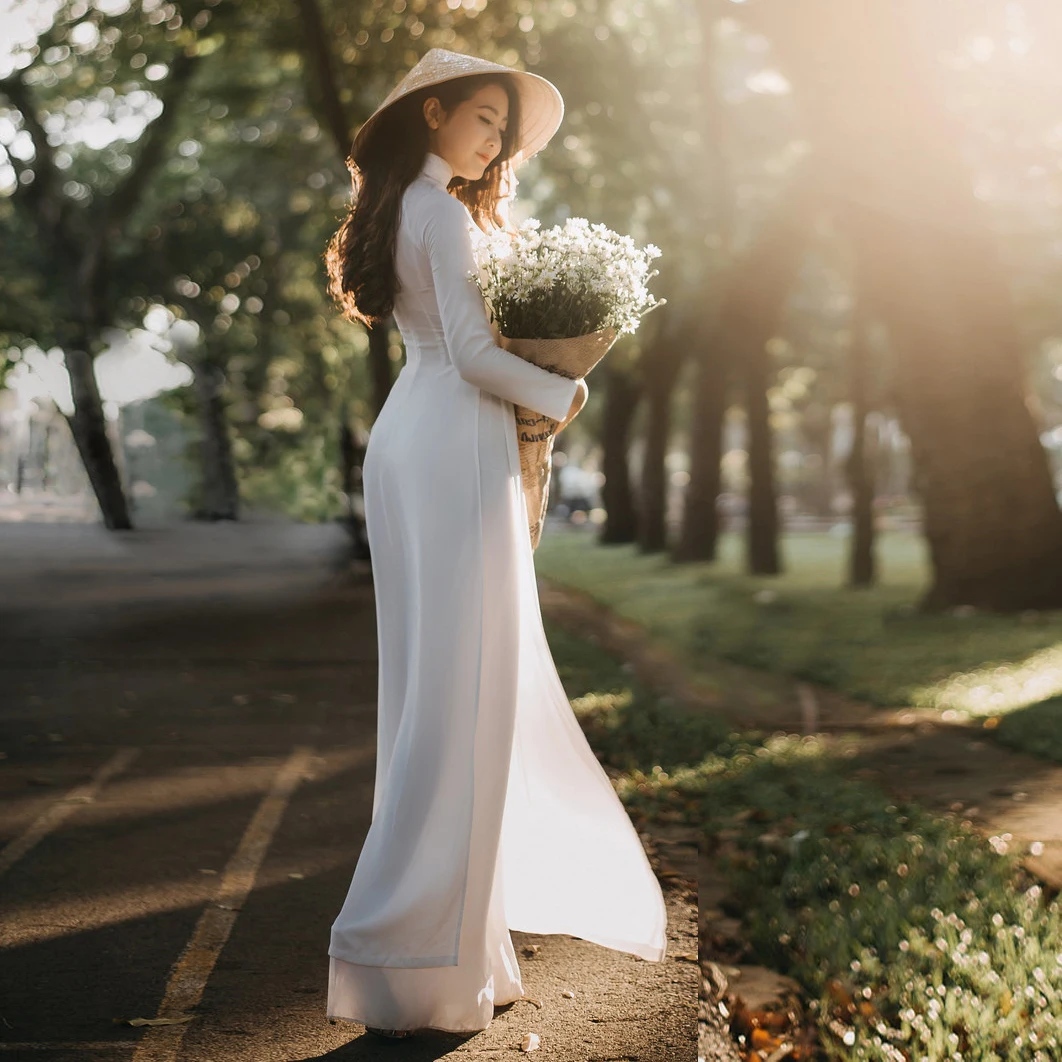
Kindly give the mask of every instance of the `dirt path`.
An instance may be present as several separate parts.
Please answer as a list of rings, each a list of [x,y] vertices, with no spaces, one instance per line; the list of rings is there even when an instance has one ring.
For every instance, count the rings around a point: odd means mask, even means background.
[[[371,815],[375,751],[376,658],[374,600],[366,571],[350,571],[345,534],[337,526],[190,524],[113,534],[95,525],[0,524],[0,961],[0,1060],[29,1058],[60,1062],[269,1062],[299,1058],[374,1059],[513,1058],[531,1031],[541,1038],[533,1057],[575,1062],[635,1059],[687,1062],[694,1057],[697,979],[695,877],[664,880],[669,916],[669,956],[657,964],[566,936],[513,933],[528,999],[498,1010],[490,1028],[471,1037],[440,1033],[386,1044],[351,1023],[330,1024],[325,1016],[328,927],[342,903]],[[192,1018],[176,1025],[133,1027],[128,1019]]]
[[[741,727],[802,734],[818,732],[857,739],[859,752],[850,760],[853,773],[876,782],[895,796],[914,799],[934,810],[960,812],[988,837],[1010,834],[1009,849],[1028,853],[1023,865],[1050,887],[1062,889],[1062,765],[1009,749],[991,739],[980,725],[948,722],[936,711],[908,708],[881,709],[847,698],[833,690],[712,660],[711,680],[695,675],[666,648],[653,643],[641,627],[620,617],[580,592],[543,580],[539,592],[545,614],[630,661],[642,682],[668,692],[687,705],[717,711]],[[1036,856],[1028,851],[1036,844]]]

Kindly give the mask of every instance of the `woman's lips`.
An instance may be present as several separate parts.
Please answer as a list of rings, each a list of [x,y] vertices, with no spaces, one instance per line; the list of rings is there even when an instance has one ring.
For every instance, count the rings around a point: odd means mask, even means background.
[[[479,158],[487,165],[490,161],[490,157],[481,153],[476,153],[478,158]]]

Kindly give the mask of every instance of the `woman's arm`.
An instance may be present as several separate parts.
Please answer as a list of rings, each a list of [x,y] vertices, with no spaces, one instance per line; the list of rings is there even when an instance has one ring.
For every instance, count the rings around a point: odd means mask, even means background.
[[[568,425],[581,410],[587,401],[588,395],[588,387],[583,377],[577,380],[578,387],[570,408],[566,416],[560,423],[556,429],[554,435],[559,434],[560,431]]]
[[[447,195],[448,202],[434,196],[425,230],[425,242],[430,261],[443,330],[452,362],[463,379],[497,396],[560,420],[566,417],[578,390],[578,381],[545,370],[498,346],[493,339],[486,307],[481,293],[469,274],[477,271],[469,227],[469,214],[461,202]]]

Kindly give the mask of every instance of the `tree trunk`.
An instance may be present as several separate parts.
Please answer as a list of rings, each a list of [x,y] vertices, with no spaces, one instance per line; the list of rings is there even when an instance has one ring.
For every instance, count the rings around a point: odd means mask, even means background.
[[[603,422],[603,470],[605,478],[602,493],[606,516],[599,537],[601,543],[628,543],[636,540],[638,520],[631,486],[628,462],[631,428],[640,393],[636,383],[630,375],[611,366],[607,360],[599,371],[605,375],[606,395]]]
[[[785,0],[773,0],[751,12],[770,39],[804,109],[822,183],[837,197],[839,218],[851,236],[871,308],[889,330],[895,352],[899,410],[912,446],[933,569],[933,581],[921,604],[926,610],[965,604],[995,610],[1062,607],[1062,524],[1049,467],[1027,399],[1022,344],[1001,263],[962,160],[961,138],[935,78],[937,69],[930,13],[916,0],[867,0],[859,4],[806,0],[796,12]]]
[[[766,343],[775,333],[808,240],[816,202],[808,166],[794,174],[734,276],[721,312],[720,333],[723,341],[729,343],[746,405],[750,480],[748,507],[746,567],[751,574],[777,574],[781,570],[778,552],[778,523],[773,454],[767,391],[774,377]]]
[[[191,360],[201,434],[202,497],[200,506],[195,515],[200,520],[237,520],[239,516],[239,495],[231,444],[226,418],[225,405],[221,392],[225,377],[221,368],[209,361],[196,358]]]
[[[923,226],[892,222],[852,208],[849,223],[896,348],[901,417],[910,442],[933,568],[933,583],[921,603],[926,610],[964,604],[990,609],[1052,608],[1062,606],[1062,526],[1047,458],[1025,400],[1019,341],[989,246],[954,234],[928,237]]]
[[[778,522],[773,453],[767,390],[771,383],[772,374],[770,360],[765,345],[750,344],[742,354],[742,379],[747,417],[747,431],[749,486],[746,533],[746,569],[751,574],[778,574],[781,569],[778,550]]]
[[[709,561],[716,559],[719,531],[718,502],[721,486],[721,467],[728,378],[732,368],[728,346],[715,318],[705,322],[705,331],[690,338],[696,363],[689,447],[689,479],[684,496],[682,522],[672,556],[674,562]],[[703,152],[705,172],[714,175],[707,184],[708,214],[719,236],[725,263],[732,263],[734,205],[733,174],[726,146],[729,128],[727,122],[728,110],[720,94],[712,32],[718,20],[727,15],[729,5],[721,0],[700,0],[695,9],[701,42],[699,78]],[[705,285],[705,306],[711,305],[712,277],[708,274]]]
[[[871,586],[875,581],[876,573],[874,514],[876,452],[867,446],[869,404],[867,380],[870,351],[868,346],[865,319],[858,305],[853,326],[850,353],[850,397],[852,405],[852,443],[845,467],[852,500],[851,523],[852,530],[849,560],[849,587]]]
[[[699,338],[690,433],[690,477],[685,494],[682,525],[672,557],[677,562],[716,560],[719,530],[717,502],[721,487],[721,468],[728,369],[725,346],[713,335]]]
[[[110,191],[95,190],[91,213],[70,211],[70,201],[58,191],[63,178],[24,71],[0,79],[0,90],[21,114],[22,122],[33,143],[35,156],[32,167],[19,167],[19,177],[32,172],[32,181],[18,180],[11,200],[33,218],[38,227],[38,243],[54,285],[73,293],[78,308],[74,318],[78,334],[77,343],[66,347],[64,358],[70,381],[74,411],[67,419],[108,530],[132,529],[130,513],[112,448],[109,441],[88,338],[97,336],[113,315],[108,299],[109,252],[119,236],[127,237],[127,221],[139,205],[155,171],[168,157],[166,146],[176,126],[178,110],[201,58],[194,48],[179,48],[169,63],[169,76],[160,85],[161,111],[146,127],[138,140],[134,163]]]
[[[638,540],[640,553],[660,552],[668,547],[667,504],[669,481],[666,465],[667,448],[670,436],[672,398],[686,348],[684,337],[671,333],[666,324],[651,350],[650,356],[642,359],[642,386],[648,401],[648,412],[645,443],[640,481]]]
[[[106,432],[106,423],[91,356],[86,349],[67,349],[64,358],[70,380],[74,412],[66,418],[99,505],[105,526],[112,530],[125,530],[133,527],[129,510],[112,448]]]

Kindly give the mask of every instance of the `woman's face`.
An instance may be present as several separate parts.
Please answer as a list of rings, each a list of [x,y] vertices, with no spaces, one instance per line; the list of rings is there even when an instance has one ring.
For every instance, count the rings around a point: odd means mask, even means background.
[[[508,114],[508,95],[500,84],[488,84],[479,89],[472,97],[459,103],[450,113],[443,111],[437,98],[431,97],[424,102],[424,116],[428,123],[430,132],[430,150],[444,159],[452,168],[454,175],[471,180],[480,180],[486,168],[499,154]]]

